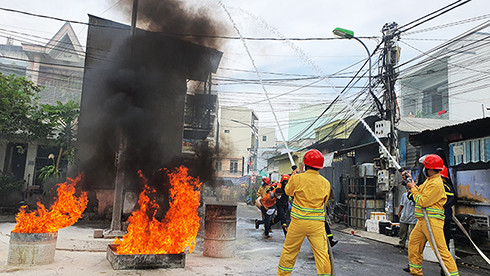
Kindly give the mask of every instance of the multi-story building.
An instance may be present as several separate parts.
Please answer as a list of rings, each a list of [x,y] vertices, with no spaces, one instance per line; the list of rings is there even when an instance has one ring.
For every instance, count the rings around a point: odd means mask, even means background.
[[[36,44],[20,39],[16,42],[17,38],[8,38],[6,44],[0,46],[0,73],[8,75],[12,74],[25,77],[29,80],[42,87],[38,95],[40,104],[50,104],[55,105],[58,101],[65,103],[71,100],[80,104],[84,60],[85,53],[71,25],[67,22],[60,29],[46,44]],[[39,184],[37,178],[38,170],[52,162],[48,157],[49,153],[57,154],[59,149],[52,145],[41,144],[36,141],[4,140],[0,139],[0,170],[12,172],[17,178],[25,180],[25,189],[29,186]]]
[[[224,107],[221,110],[219,121],[219,145],[220,157],[216,165],[217,177],[226,180],[230,180],[236,184],[241,184],[236,182],[241,177],[245,175],[250,175],[257,170],[257,154],[260,137],[257,128],[257,124],[258,118],[252,109],[235,107],[231,108]]]
[[[258,144],[257,167],[257,171],[263,175],[267,175],[267,160],[271,157],[277,154],[276,147],[276,128],[258,128]]]
[[[490,33],[482,31],[472,31],[459,36],[435,48],[427,53],[422,61],[406,69],[401,73],[399,82],[402,116],[445,119],[460,121],[466,121],[490,116],[490,80],[487,75],[490,68],[490,59],[486,58],[490,55],[490,47],[487,43]]]

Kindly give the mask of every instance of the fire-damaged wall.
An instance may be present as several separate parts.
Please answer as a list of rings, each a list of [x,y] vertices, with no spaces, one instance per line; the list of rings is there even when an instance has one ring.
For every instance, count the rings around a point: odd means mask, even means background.
[[[97,199],[106,201],[111,197],[116,171],[116,157],[119,147],[119,137],[124,136],[127,140],[126,156],[123,169],[127,172],[128,182],[125,187],[135,182],[136,170],[141,170],[150,178],[155,170],[177,162],[181,155],[184,124],[185,95],[187,90],[187,79],[205,81],[212,72],[216,72],[222,53],[216,50],[154,32],[137,30],[134,38],[130,38],[130,27],[125,25],[89,15],[89,24],[82,96],[78,143],[81,168],[85,175],[84,182],[86,189],[98,191]],[[100,205],[109,206],[106,202]],[[100,192],[106,188],[108,192]]]

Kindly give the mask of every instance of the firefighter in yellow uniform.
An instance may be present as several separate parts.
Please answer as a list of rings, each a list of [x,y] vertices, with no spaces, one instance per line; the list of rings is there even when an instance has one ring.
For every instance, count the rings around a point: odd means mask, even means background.
[[[423,215],[422,208],[426,209],[428,215],[431,228],[433,233],[437,248],[445,265],[452,276],[459,275],[456,264],[449,251],[446,245],[443,228],[445,219],[443,206],[447,200],[443,182],[439,173],[443,168],[443,161],[438,155],[430,154],[424,157],[422,162],[424,166],[423,172],[427,178],[425,182],[418,187],[412,181],[406,185],[410,190],[415,201],[415,215],[417,218],[417,223],[410,236],[408,249],[410,273],[413,275],[423,275],[422,270],[423,252],[426,242],[430,240],[428,229]],[[435,246],[431,243],[431,247]]]
[[[330,184],[324,177],[319,174],[318,170],[322,168],[324,160],[323,156],[317,149],[312,149],[307,152],[303,159],[306,169],[305,173],[292,175],[285,189],[285,193],[294,198],[291,213],[291,221],[284,244],[277,271],[277,275],[291,275],[298,253],[306,236],[311,244],[315,259],[317,272],[318,275],[331,275],[331,266],[329,258],[326,232],[325,231],[325,205],[329,197],[330,189]]]

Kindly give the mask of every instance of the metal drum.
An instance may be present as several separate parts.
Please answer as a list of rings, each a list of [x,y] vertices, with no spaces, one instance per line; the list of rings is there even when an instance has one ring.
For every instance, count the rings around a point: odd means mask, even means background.
[[[54,262],[54,258],[57,238],[57,232],[47,233],[19,233],[11,232],[9,246],[7,265],[27,266],[42,265]]]
[[[205,209],[205,225],[204,244],[203,255],[210,257],[225,258],[234,257],[235,253],[236,227],[237,221],[236,214],[237,206],[236,204],[216,203],[211,204],[206,204]]]

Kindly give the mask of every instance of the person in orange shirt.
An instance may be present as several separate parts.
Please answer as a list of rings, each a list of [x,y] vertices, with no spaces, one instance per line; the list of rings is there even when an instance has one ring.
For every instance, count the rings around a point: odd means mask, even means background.
[[[276,210],[276,200],[281,199],[283,195],[283,191],[281,188],[277,188],[273,191],[271,191],[266,194],[261,200],[262,207],[264,215],[264,219],[257,222],[256,223],[256,229],[258,229],[258,225],[263,224],[265,225],[264,234],[263,238],[264,237],[266,239],[270,239],[271,238],[269,234],[271,227],[273,219],[274,214]]]

